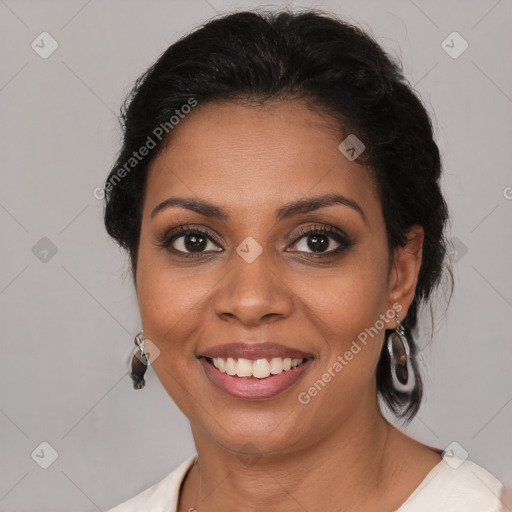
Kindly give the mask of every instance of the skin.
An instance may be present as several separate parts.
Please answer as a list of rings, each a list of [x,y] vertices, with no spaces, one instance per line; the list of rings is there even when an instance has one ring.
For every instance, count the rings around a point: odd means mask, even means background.
[[[441,459],[439,452],[405,435],[382,417],[377,400],[375,372],[384,341],[384,328],[305,406],[296,397],[315,383],[350,348],[352,341],[395,304],[401,305],[400,320],[406,316],[413,297],[421,262],[423,228],[414,225],[409,234],[409,245],[390,255],[380,203],[370,170],[346,158],[337,148],[345,137],[332,120],[307,108],[303,103],[289,100],[258,105],[213,104],[199,105],[172,131],[172,140],[152,162],[145,192],[137,270],[135,281],[144,334],[161,350],[152,365],[165,389],[189,419],[199,459],[187,475],[180,494],[178,511],[248,511],[281,510],[392,511],[400,506]],[[270,340],[314,354],[314,363],[291,388],[271,399],[250,401],[233,398],[209,382],[197,357],[206,348],[236,340]],[[172,228],[186,224],[215,233],[223,243],[208,241],[194,258],[181,257],[158,245],[159,239]],[[287,202],[337,192],[359,203],[365,218],[348,206],[336,204],[276,222],[275,211]],[[329,245],[316,252],[307,244],[308,234],[297,236],[299,227],[336,226],[352,239],[354,245],[337,256],[313,257],[336,249],[340,244],[327,233]],[[227,210],[229,219],[213,219],[180,207],[168,207],[151,218],[152,209],[170,196],[205,199]],[[249,235],[262,247],[262,254],[249,264],[235,250]],[[171,246],[187,253],[184,234]],[[384,320],[386,330],[396,327],[394,316]]]

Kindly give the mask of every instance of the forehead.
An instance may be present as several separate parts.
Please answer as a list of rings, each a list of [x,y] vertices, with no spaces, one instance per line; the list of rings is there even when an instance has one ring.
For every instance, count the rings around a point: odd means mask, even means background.
[[[229,103],[199,105],[173,129],[169,143],[153,161],[149,172],[146,193],[146,201],[148,208],[170,195],[195,196],[207,198],[215,197],[218,203],[235,207],[263,208],[266,204],[275,206],[286,201],[300,198],[306,195],[317,195],[329,192],[339,192],[371,208],[377,197],[374,180],[370,171],[356,162],[348,160],[338,149],[340,142],[346,137],[341,128],[331,117],[312,110],[303,103],[296,101],[275,101],[262,105],[244,105]]]

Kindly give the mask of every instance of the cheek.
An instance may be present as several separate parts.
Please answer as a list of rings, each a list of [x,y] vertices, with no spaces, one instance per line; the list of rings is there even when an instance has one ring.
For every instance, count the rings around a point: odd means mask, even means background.
[[[173,269],[153,247],[146,247],[141,240],[139,254],[137,276],[137,296],[142,323],[146,337],[156,344],[160,352],[158,358],[152,362],[152,367],[165,390],[181,410],[187,415],[191,415],[195,412],[191,409],[190,390],[194,388],[193,382],[196,376],[189,370],[197,365],[193,347],[194,339],[198,337],[201,323],[198,319],[203,317],[199,309],[201,305],[201,298],[207,291],[207,283],[200,279],[192,280],[183,275],[181,270]]]
[[[172,265],[168,252],[163,248],[157,247],[148,228],[143,223],[138,254],[137,285],[137,298],[144,326],[149,330],[159,332],[173,328],[174,323],[179,330],[179,321],[182,317],[186,321],[187,313],[193,312],[202,293],[202,287],[207,285],[199,279],[193,280],[195,285],[191,285],[191,278],[194,271]]]
[[[201,306],[201,298],[208,288],[208,283],[200,279],[191,280],[186,271],[172,267],[169,263],[164,249],[156,248],[147,240],[143,231],[141,239],[138,256],[137,281],[137,298],[143,326],[146,336],[156,343],[163,356],[168,353],[177,355],[181,353],[183,348],[197,324],[198,310]],[[154,368],[158,368],[157,361]]]
[[[313,310],[315,326],[323,338],[326,347],[325,356],[315,371],[305,379],[299,391],[298,399],[301,404],[307,403],[314,417],[322,416],[325,425],[334,424],[347,417],[364,401],[375,392],[375,371],[381,352],[385,325],[379,317],[387,311],[385,274],[379,263],[370,265],[364,264],[351,266],[349,270],[333,279],[328,290],[320,290],[309,298]]]
[[[326,279],[322,279],[322,286],[315,286],[310,281],[309,286],[311,290],[309,300],[319,315],[329,320],[330,325],[345,338],[349,335],[356,335],[358,331],[373,324],[380,314],[386,312],[388,295],[387,270],[382,251],[376,252],[379,256],[375,257],[368,251],[361,249],[349,259]]]
[[[316,325],[321,326],[322,334],[329,347],[327,368],[331,368],[336,362],[342,365],[342,370],[338,365],[334,368],[341,377],[336,380],[355,388],[365,385],[373,376],[381,351],[385,325],[382,319],[389,311],[387,277],[387,260],[385,251],[361,251],[333,274],[331,279],[324,280],[325,286],[319,288],[311,286],[312,292],[308,300],[314,316],[318,318]],[[375,258],[372,254],[381,255]]]
[[[199,323],[198,319],[202,317],[200,310],[202,306],[201,298],[208,292],[207,283],[198,279],[194,280],[185,278],[178,273],[164,268],[160,271],[154,267],[146,269],[142,265],[137,295],[143,326],[148,335],[153,337],[154,341],[165,349],[167,344],[175,350],[185,343],[190,334]]]

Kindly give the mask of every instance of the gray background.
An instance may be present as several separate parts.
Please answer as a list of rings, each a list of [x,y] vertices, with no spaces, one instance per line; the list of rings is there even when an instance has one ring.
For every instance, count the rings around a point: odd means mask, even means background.
[[[370,30],[381,44],[403,60],[405,72],[433,113],[437,138],[444,156],[445,173],[443,184],[452,215],[456,287],[447,315],[438,307],[433,343],[422,351],[427,396],[416,420],[406,430],[427,444],[443,448],[455,441],[476,461],[504,481],[512,481],[512,385],[510,332],[512,327],[511,224],[512,199],[511,151],[512,75],[510,65],[512,2],[508,0],[470,1],[338,1],[281,3],[229,2],[223,0],[161,1],[0,1],[0,106],[1,112],[0,263],[1,366],[0,375],[0,509],[7,511],[83,511],[106,510],[159,480],[195,450],[187,421],[170,399],[150,369],[144,391],[133,391],[127,365],[140,323],[126,257],[108,238],[102,226],[102,202],[93,197],[93,190],[102,184],[121,142],[116,115],[122,100],[135,78],[147,68],[169,44],[218,12],[261,6],[316,6],[338,13]],[[459,58],[450,57],[440,44],[455,30],[470,44]],[[46,30],[60,45],[53,54],[44,60],[30,46]],[[52,462],[52,449],[41,443],[47,441],[59,456],[46,470],[39,466]],[[460,40],[449,44],[460,50]]]

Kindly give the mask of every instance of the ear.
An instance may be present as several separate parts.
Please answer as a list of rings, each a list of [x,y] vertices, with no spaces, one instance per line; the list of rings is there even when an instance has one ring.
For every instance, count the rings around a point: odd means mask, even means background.
[[[411,303],[414,297],[419,272],[422,260],[422,251],[424,236],[424,231],[421,225],[414,225],[408,230],[407,237],[408,241],[404,247],[399,247],[395,250],[394,257],[389,279],[389,301],[390,307],[396,303],[400,305],[401,309],[395,308],[399,313],[400,320],[405,318]],[[396,326],[395,319],[391,319],[386,327],[393,330]]]

